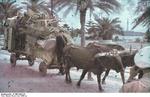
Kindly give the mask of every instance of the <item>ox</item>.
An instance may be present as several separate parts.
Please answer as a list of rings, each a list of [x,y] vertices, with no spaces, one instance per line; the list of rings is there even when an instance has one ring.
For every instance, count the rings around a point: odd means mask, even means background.
[[[97,64],[100,62],[97,60],[97,56],[96,54],[102,51],[100,50],[103,49],[108,49],[108,47],[103,45],[102,47],[101,45],[101,49],[97,48],[98,47],[91,48],[72,45],[67,45],[64,49],[64,61],[66,73],[66,81],[67,83],[71,83],[70,70],[71,67],[77,67],[79,69],[83,69],[83,71],[79,81],[78,80],[77,86],[80,86],[81,81],[84,77],[87,72],[92,72],[97,75],[97,77],[99,89],[101,91],[103,90],[101,86],[100,81],[101,80],[100,77],[102,72],[105,71],[106,67],[102,67],[104,66],[104,64],[108,64],[109,61],[103,62],[105,63],[103,64]],[[115,64],[118,66],[116,71],[118,72],[121,71],[121,74],[123,83],[125,82],[124,79],[124,73],[123,66],[120,60],[121,60],[120,56],[103,56],[104,59],[107,60],[107,58],[111,60],[110,61],[112,61],[113,66]]]
[[[137,50],[130,51],[126,50],[118,52],[118,54],[121,58],[122,63],[124,68],[128,67],[135,66],[134,57],[137,52]],[[110,69],[107,69],[103,78],[102,81],[103,85],[105,82],[105,80],[109,73]],[[128,78],[127,82],[131,80],[133,80],[131,79],[135,76],[133,73],[133,76],[131,72],[130,75],[132,75]],[[139,78],[143,77],[142,76],[142,71],[141,70],[137,71],[139,72]],[[132,68],[131,70],[133,70]]]

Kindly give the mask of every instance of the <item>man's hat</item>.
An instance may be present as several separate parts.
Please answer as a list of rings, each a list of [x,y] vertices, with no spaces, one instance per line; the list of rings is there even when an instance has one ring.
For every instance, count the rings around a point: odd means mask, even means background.
[[[135,58],[134,56],[135,65],[142,69],[149,68],[150,68],[150,46],[146,46],[148,47],[145,47],[139,50],[137,54],[136,52]]]

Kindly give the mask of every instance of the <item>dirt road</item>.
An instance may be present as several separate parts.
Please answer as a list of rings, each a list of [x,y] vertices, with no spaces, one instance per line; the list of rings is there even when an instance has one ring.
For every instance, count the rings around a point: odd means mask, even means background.
[[[82,92],[86,93],[87,92],[91,93],[95,92],[99,92],[98,89],[96,76],[94,75],[93,74],[94,80],[92,81],[88,81],[86,76],[82,82],[80,88],[76,87],[76,84],[79,79],[81,74],[81,70],[77,71],[76,69],[72,69],[71,72],[72,84],[66,84],[65,81],[65,76],[59,75],[57,75],[58,71],[59,70],[54,69],[52,70],[48,70],[48,72],[47,76],[43,77],[40,74],[38,70],[39,63],[37,62],[35,62],[34,66],[30,67],[30,65],[29,67],[27,61],[17,61],[17,66],[13,68],[11,66],[9,62],[9,54],[1,53],[0,54],[0,92],[44,92],[48,93],[69,92],[78,92],[78,93]],[[121,86],[122,86],[122,82],[120,76],[120,75],[113,71],[112,70],[108,77],[106,80],[106,84],[101,86],[103,87],[105,91],[103,92],[118,92]]]

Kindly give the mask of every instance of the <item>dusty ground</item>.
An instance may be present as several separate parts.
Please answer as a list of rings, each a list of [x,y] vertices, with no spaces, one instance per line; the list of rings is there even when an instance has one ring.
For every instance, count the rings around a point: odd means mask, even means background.
[[[15,92],[44,92],[51,93],[56,92],[54,93],[63,92],[76,92],[80,93],[81,92],[85,93],[89,92],[92,93],[99,92],[98,89],[97,80],[95,75],[93,75],[94,79],[93,81],[88,81],[86,76],[81,84],[81,86],[80,88],[76,87],[76,84],[80,77],[81,73],[82,70],[76,71],[76,69],[72,69],[71,72],[72,84],[66,84],[65,81],[65,76],[63,76],[57,75],[58,71],[59,70],[53,69],[55,70],[48,70],[48,72],[47,76],[43,77],[40,74],[38,70],[39,62],[37,59],[33,67],[28,66],[28,62],[26,61],[17,61],[17,66],[14,68],[12,68],[9,62],[10,53],[9,53],[6,51],[0,50],[0,92],[10,92],[8,91]],[[118,92],[122,85],[122,81],[121,80],[120,75],[113,71],[112,70],[106,80],[106,84],[102,86],[104,90],[104,93],[115,92],[115,93]],[[133,43],[117,43],[128,49],[130,48],[130,46],[131,44],[133,48],[139,49],[141,46],[141,44]],[[128,76],[129,68],[127,68],[125,73],[125,77],[127,81]],[[1,49],[1,44],[0,47]]]
[[[38,59],[35,63],[34,66],[30,67],[30,65],[29,67],[27,61],[17,61],[17,66],[14,68],[12,68],[9,62],[9,58],[10,54],[6,51],[0,51],[0,92],[42,92],[49,92],[47,93],[56,92],[84,92],[84,93],[88,92],[92,93],[99,92],[98,89],[96,77],[97,76],[93,75],[94,79],[93,81],[88,81],[86,76],[82,82],[80,88],[76,87],[76,84],[79,79],[80,75],[82,70],[76,71],[76,69],[74,67],[71,71],[72,84],[66,84],[65,81],[65,76],[57,75],[58,71],[59,70],[54,69],[52,70],[48,70],[48,72],[47,76],[43,77],[40,74],[38,70],[39,63]],[[122,82],[120,76],[120,75],[113,71],[112,70],[108,77],[106,80],[106,84],[101,86],[104,88],[104,92],[118,92],[121,86],[122,86]],[[126,73],[126,80],[128,76],[128,73]]]

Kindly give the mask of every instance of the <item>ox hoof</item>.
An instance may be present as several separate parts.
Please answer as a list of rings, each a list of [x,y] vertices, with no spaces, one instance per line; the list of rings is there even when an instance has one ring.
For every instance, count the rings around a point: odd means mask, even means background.
[[[62,75],[59,71],[57,74],[58,75]]]
[[[126,80],[126,83],[130,83],[131,81],[132,80],[128,80],[127,82]]]
[[[59,71],[58,75],[59,74],[60,75],[64,75],[65,73],[64,69],[62,68],[60,68]]]
[[[29,66],[33,66],[34,64],[34,58],[32,56],[28,56],[28,60]]]
[[[80,83],[78,82],[76,86],[79,88],[80,87]]]
[[[73,82],[70,80],[66,80],[67,85],[68,84],[71,84]]]
[[[10,57],[10,62],[12,67],[15,67],[16,65],[17,57],[16,59],[16,54],[14,53],[12,53]]]
[[[99,89],[99,92],[104,92],[104,89]]]
[[[33,66],[34,64],[34,60],[30,59],[28,60],[29,66]]]
[[[104,81],[102,81],[102,84],[106,84],[106,82]]]
[[[57,75],[64,75],[66,73],[62,72],[58,72]]]
[[[47,72],[47,64],[46,66],[45,62],[41,62],[39,66],[39,70],[42,76],[46,76]]]
[[[80,88],[80,85],[76,85],[77,88]]]
[[[126,83],[127,83],[137,80],[136,78],[131,78],[133,79],[128,79]]]

